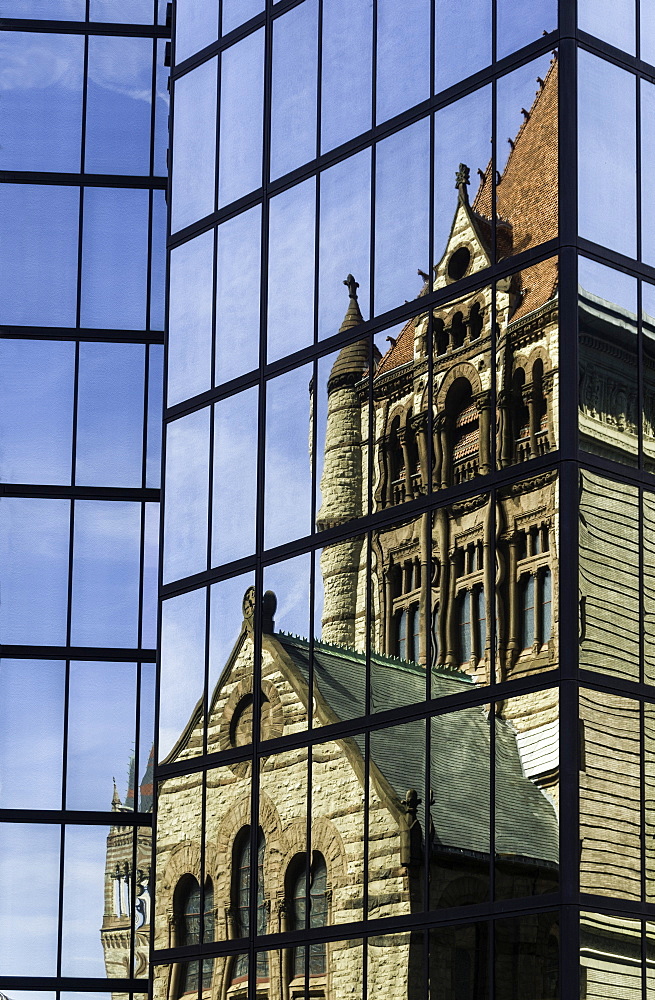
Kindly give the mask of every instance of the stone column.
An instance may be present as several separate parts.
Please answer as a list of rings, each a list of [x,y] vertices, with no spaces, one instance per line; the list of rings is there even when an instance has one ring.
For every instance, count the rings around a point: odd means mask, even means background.
[[[491,471],[490,454],[490,394],[488,391],[479,394],[475,400],[477,410],[479,417],[479,472],[483,475],[487,474]]]
[[[411,471],[409,457],[409,450],[407,442],[407,430],[405,426],[398,429],[398,435],[402,450],[403,455],[404,469],[405,495],[406,500],[412,499],[413,495],[413,489],[411,477]]]
[[[529,415],[529,427],[530,457],[533,458],[538,455],[537,441],[536,437],[538,429],[536,425],[537,413],[536,400],[533,386],[523,391],[523,403],[527,406]]]

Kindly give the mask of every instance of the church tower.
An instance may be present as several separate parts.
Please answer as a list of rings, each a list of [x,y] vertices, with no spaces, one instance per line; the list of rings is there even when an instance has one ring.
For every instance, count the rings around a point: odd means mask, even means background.
[[[367,407],[362,407],[358,386],[369,366],[368,344],[365,339],[348,345],[341,350],[332,368],[327,385],[328,398],[323,470],[320,483],[322,501],[317,517],[317,528],[324,531],[364,515],[364,487],[363,464],[364,442],[368,437],[368,427],[362,425],[366,420]],[[363,635],[359,637],[357,628],[358,580],[363,544],[362,538],[354,538],[324,547],[320,562],[325,594],[322,624],[322,638],[324,642],[354,648],[363,642]],[[357,296],[358,284],[350,273],[343,283],[348,287],[349,305],[339,332],[343,333],[363,322]]]

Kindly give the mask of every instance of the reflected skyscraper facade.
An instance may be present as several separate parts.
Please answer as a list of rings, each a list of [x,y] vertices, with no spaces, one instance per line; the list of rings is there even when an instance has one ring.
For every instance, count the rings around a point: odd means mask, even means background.
[[[147,993],[151,915],[152,752],[154,716],[163,355],[168,117],[166,4],[149,0],[4,0],[0,5],[1,228],[0,329],[0,854],[0,990],[14,998],[90,995],[125,997]]]

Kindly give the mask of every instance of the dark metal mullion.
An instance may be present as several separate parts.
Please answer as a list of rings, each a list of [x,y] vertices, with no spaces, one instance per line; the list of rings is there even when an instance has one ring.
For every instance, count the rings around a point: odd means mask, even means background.
[[[28,337],[34,340],[44,340],[65,341],[74,340],[96,342],[162,344],[164,339],[163,332],[157,331],[134,331],[78,329],[73,327],[59,328],[53,327],[45,328],[41,327],[0,325],[0,336],[4,339],[22,339]]]
[[[28,184],[82,187],[95,187],[136,188],[148,190],[166,190],[166,179],[159,176],[135,175],[121,175],[85,173],[83,168],[80,173],[38,171],[0,170],[0,183],[13,184]]]
[[[10,18],[2,16],[1,21],[1,31],[37,32],[46,34],[103,35],[111,35],[161,38],[166,39],[170,37],[170,33],[164,26],[152,25],[138,25],[130,23],[108,22],[50,20],[44,19]]]

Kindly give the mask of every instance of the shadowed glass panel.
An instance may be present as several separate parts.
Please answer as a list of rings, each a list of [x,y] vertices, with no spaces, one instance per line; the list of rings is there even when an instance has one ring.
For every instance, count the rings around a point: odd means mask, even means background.
[[[160,504],[155,502],[145,504],[144,542],[143,561],[142,594],[142,616],[140,641],[139,645],[143,648],[155,649],[157,642],[157,608],[158,588]]]
[[[556,912],[545,912],[494,921],[494,961],[495,994],[496,1000],[514,1000],[518,995],[524,1000],[557,1000],[560,995],[559,953],[560,941],[559,916]]]
[[[3,140],[0,152],[0,168],[4,170],[18,170],[79,172],[81,159],[82,93],[84,57],[84,40],[82,36],[5,31],[0,41],[0,56],[3,66],[0,82],[3,110]],[[20,12],[10,15],[3,3],[2,15],[7,16],[21,16]],[[38,17],[38,9],[21,15],[27,17]],[[38,7],[38,3],[28,0],[28,6]]]
[[[3,777],[0,793],[1,808],[59,809],[62,803],[61,785],[63,768],[62,754],[64,711],[65,663],[57,660],[4,659],[0,660],[0,767]],[[34,726],[35,718],[39,720],[38,728]]]
[[[580,387],[579,412],[579,436],[582,449],[607,459],[635,466],[638,462],[638,379],[637,280],[580,256],[578,308]]]
[[[269,241],[267,355],[270,362],[312,343],[314,338],[314,285],[316,182],[311,179],[274,197],[270,202]]]
[[[430,0],[410,0],[400,5],[393,0],[377,0],[377,50],[376,121],[382,122],[430,97],[430,40],[431,6]]]
[[[617,695],[586,690],[580,696],[581,739],[580,764],[580,889],[584,892],[635,900],[641,899],[641,766],[640,715],[639,703]]]
[[[253,388],[236,394],[216,403],[214,409],[213,511],[212,532],[212,566],[249,555],[255,550],[255,522],[256,506],[258,419],[258,388]]]
[[[167,214],[165,192],[160,190],[154,190],[152,194],[151,228],[150,307],[148,322],[149,327],[153,330],[163,331],[164,324],[166,266],[166,220]]]
[[[209,496],[209,442],[210,408],[204,408],[169,424],[167,431],[166,470],[166,496],[164,512],[164,530],[163,571],[164,581],[174,580],[206,569]]]
[[[0,605],[0,623],[3,643],[51,645],[65,645],[69,550],[70,504],[68,500],[13,498],[3,497],[0,501],[0,578],[2,589],[2,601]]]
[[[0,323],[11,325],[76,326],[79,213],[79,188],[62,186],[2,184],[0,188],[0,214],[3,220],[3,245],[0,254]]]
[[[146,465],[146,488],[159,488],[161,479],[162,410],[163,404],[163,345],[150,345],[148,353],[148,385],[147,418]]]
[[[195,0],[178,0],[176,11],[175,52],[175,63],[178,64],[188,57],[216,40],[218,36],[218,2],[211,2],[199,3]]]
[[[436,928],[430,931],[430,985],[429,1000],[487,1000],[489,993],[489,964],[490,926],[487,922],[470,923]]]
[[[318,0],[306,0],[301,5],[273,22],[271,137],[271,179],[277,178],[316,156],[318,18]]]
[[[82,252],[82,280],[81,325],[94,328],[143,329],[146,323],[146,293],[148,258],[149,202],[148,191],[86,187],[84,194],[84,228]]]
[[[372,70],[372,4],[365,0],[324,0],[322,27],[322,78],[321,151],[330,150],[371,127],[372,121],[371,78]]]
[[[578,101],[578,168],[579,200],[578,219],[580,235],[629,256],[636,254],[636,97],[635,78],[624,70],[582,50],[579,54]],[[611,107],[603,96],[612,93]]]
[[[168,407],[211,388],[212,314],[214,251],[214,232],[211,230],[170,251],[170,286],[168,357],[168,382],[167,403]]]
[[[71,640],[74,645],[136,647],[138,642],[138,612],[140,577],[141,504],[121,501],[79,501],[75,504]]]
[[[153,43],[151,39],[90,35],[89,42],[85,145],[85,173],[148,174],[150,170],[150,137]]]
[[[202,721],[202,700],[204,693],[205,668],[206,592],[203,588],[167,600],[162,605],[159,739],[159,761],[166,761],[179,742],[196,708]],[[203,734],[201,725],[192,741],[182,742],[173,758],[195,756],[202,752]],[[179,669],[183,662],[184,670]]]
[[[221,64],[220,127],[219,144],[218,191],[218,207],[227,205],[262,185],[262,173],[264,49],[264,32],[260,29],[223,52]]]
[[[655,494],[645,490],[642,495],[643,543],[643,565],[642,569],[643,579],[643,623],[644,645],[644,682],[648,684],[655,684]]]
[[[215,348],[215,383],[220,384],[257,367],[259,356],[261,254],[261,206],[256,206],[248,211],[225,222],[217,231],[216,327]]]
[[[44,824],[4,823],[0,826],[0,923],[3,942],[3,976],[24,976],[28,969],[31,976],[55,976],[57,971],[57,946],[60,846],[61,831],[59,826]],[[40,859],[39,889],[28,907],[25,903],[25,872],[30,870],[35,858]],[[102,908],[102,882],[97,897]],[[93,924],[94,931],[99,943],[99,936]]]
[[[174,91],[175,103],[171,190],[171,230],[176,231],[213,212],[215,199],[216,122],[217,88],[217,61],[215,57],[176,81]]]
[[[81,485],[120,487],[137,487],[141,485],[142,471],[145,349],[144,345],[87,343],[82,342],[79,348],[78,399],[76,452],[76,484]]]
[[[75,343],[38,340],[2,339],[0,343],[0,479],[4,482],[68,485],[71,480],[74,370],[75,366]]]
[[[640,676],[639,651],[639,523],[638,490],[634,487],[605,479],[585,470],[581,475],[579,544],[580,548],[580,667],[638,681]]]
[[[310,533],[312,529],[311,520],[311,486],[312,478],[307,445],[307,431],[309,424],[309,386],[312,375],[312,366],[306,365],[269,381],[267,385],[266,406],[266,445],[264,502],[265,506],[265,543],[267,548]]]
[[[424,997],[426,976],[424,965],[426,954],[424,935],[422,931],[411,932],[371,936],[367,940],[367,997],[372,1000],[390,989],[388,984],[394,983],[394,990],[406,997]]]

